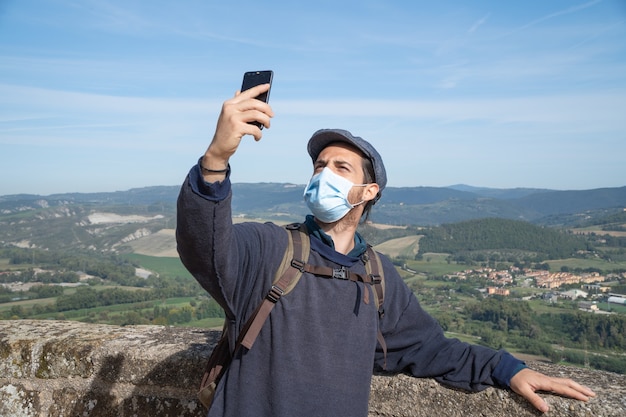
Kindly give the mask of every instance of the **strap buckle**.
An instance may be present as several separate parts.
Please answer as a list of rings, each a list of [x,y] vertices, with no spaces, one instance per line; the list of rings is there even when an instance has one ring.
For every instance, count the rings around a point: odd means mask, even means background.
[[[275,305],[284,293],[285,291],[279,287],[275,285],[272,285],[271,289],[265,298],[274,303]]]
[[[348,279],[347,276],[347,271],[345,267],[343,266],[340,268],[333,268],[332,272],[333,274],[332,278],[333,277],[335,279],[341,279],[345,280]]]
[[[294,258],[291,262],[291,266],[295,268],[301,272],[305,272],[305,262],[302,261]]]

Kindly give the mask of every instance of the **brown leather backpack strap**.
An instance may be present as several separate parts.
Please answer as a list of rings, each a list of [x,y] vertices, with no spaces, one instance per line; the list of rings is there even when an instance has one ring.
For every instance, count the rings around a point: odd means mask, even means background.
[[[367,253],[366,251],[368,260],[366,264],[366,270],[371,278],[378,300],[379,315],[381,319],[384,314],[384,310],[383,306],[384,300],[384,287],[385,283],[381,271],[380,258],[378,254],[371,246],[368,246]]]
[[[380,272],[382,271],[380,258],[377,252],[372,247],[368,245],[366,263],[365,267],[368,274],[372,280],[375,293],[377,298],[379,319],[384,316],[384,309],[383,305],[384,301],[384,292],[385,288],[384,275]],[[386,361],[387,355],[387,348],[385,339],[380,328],[380,324],[379,322],[378,327],[377,339],[383,351],[384,358],[383,369],[386,370],[387,365]]]
[[[308,258],[308,254],[310,250],[310,242],[304,225],[288,225],[287,229],[289,233],[289,241],[288,248],[270,290],[263,301],[257,308],[240,333],[240,344],[250,350],[271,311],[280,298],[285,294],[292,290],[304,271],[296,266],[300,262],[304,263]],[[286,261],[290,256],[291,259],[288,265]]]
[[[208,361],[206,370],[203,376],[198,394],[198,398],[208,410],[211,406],[218,383],[240,347],[244,346],[250,350],[272,309],[280,297],[292,290],[298,281],[303,271],[298,265],[303,264],[307,261],[310,250],[310,242],[305,225],[292,224],[286,227],[288,231],[288,245],[282,260],[275,274],[272,287],[262,302],[248,319],[238,336],[233,352],[230,351],[228,336],[228,326],[226,322],[220,339],[212,352]]]
[[[333,268],[328,266],[324,266],[305,264],[299,265],[302,271],[310,273],[318,277],[330,279],[336,279],[347,280],[355,282],[361,282],[369,284],[373,284],[372,278],[370,274],[363,275],[349,270],[345,267]]]

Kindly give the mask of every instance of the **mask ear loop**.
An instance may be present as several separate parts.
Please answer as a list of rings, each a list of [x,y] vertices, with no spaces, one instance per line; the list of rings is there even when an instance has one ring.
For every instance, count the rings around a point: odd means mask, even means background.
[[[351,204],[351,208],[354,208],[366,202],[364,201],[366,200],[361,200],[360,202],[353,204],[349,203]]]
[[[377,194],[372,201],[374,205],[380,198],[381,195],[379,191]],[[362,204],[366,203],[366,201],[365,200],[361,200],[361,201],[352,205],[352,209],[353,208]],[[365,183],[363,184],[353,184],[353,186],[367,186],[376,183]]]
[[[357,207],[358,206],[366,202],[365,200],[361,200],[360,202],[354,204],[347,202],[350,204],[351,204],[351,208]],[[359,187],[366,186],[370,185],[370,183],[366,183],[364,184],[353,184],[353,187]]]

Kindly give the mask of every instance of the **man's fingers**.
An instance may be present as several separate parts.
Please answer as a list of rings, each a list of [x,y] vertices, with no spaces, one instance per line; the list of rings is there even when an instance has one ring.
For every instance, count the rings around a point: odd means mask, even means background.
[[[266,84],[261,84],[244,91],[237,91],[235,95],[236,98],[240,98],[241,100],[245,100],[256,97],[266,92],[270,89],[270,83]]]
[[[254,121],[261,123],[267,128],[269,128],[269,119],[274,116],[272,108],[267,103],[253,98],[264,91],[269,88],[269,84],[254,87],[239,94],[233,98],[226,102],[228,109],[228,113],[235,117],[240,116],[242,121],[248,123]]]
[[[528,385],[521,389],[520,395],[524,396],[536,408],[542,412],[546,412],[549,408],[547,404],[535,391],[540,391],[549,392],[582,401],[587,402],[590,398],[595,396],[595,393],[590,389],[579,384],[572,380],[557,378],[550,378],[550,383],[542,386],[536,386]]]
[[[534,391],[531,387],[527,385],[520,389],[515,391],[519,394],[524,397],[528,401],[538,410],[544,413],[548,411],[549,408],[546,402],[537,394]]]
[[[584,401],[588,401],[590,397],[594,397],[595,393],[587,387],[581,385],[574,381],[570,379],[557,379],[553,381],[553,386],[550,391],[579,400]]]
[[[274,114],[270,106],[262,101],[251,98],[242,98],[243,93],[236,97],[232,98],[224,103],[221,117],[225,123],[232,123],[234,127],[238,123],[248,123],[256,121],[262,124],[267,128],[269,128],[270,118],[274,116]],[[244,126],[244,130],[243,134],[252,134],[252,132]]]
[[[582,401],[588,401],[590,397],[594,397],[595,393],[587,387],[581,385],[570,379],[549,377],[527,368],[521,371],[511,379],[511,388],[516,392],[528,400],[534,407],[543,412],[548,411],[548,405],[536,392],[538,391],[549,392]]]

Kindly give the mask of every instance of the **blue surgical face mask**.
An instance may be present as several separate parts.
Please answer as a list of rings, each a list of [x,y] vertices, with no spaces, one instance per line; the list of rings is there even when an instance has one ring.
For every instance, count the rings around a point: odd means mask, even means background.
[[[355,204],[351,204],[348,200],[348,196],[350,191],[353,186],[364,186],[368,184],[354,184],[347,179],[333,172],[330,168],[326,167],[319,173],[312,177],[304,192],[304,198],[307,205],[315,217],[322,222],[327,223],[332,223],[337,221],[344,217],[352,208],[364,202],[364,201]]]

